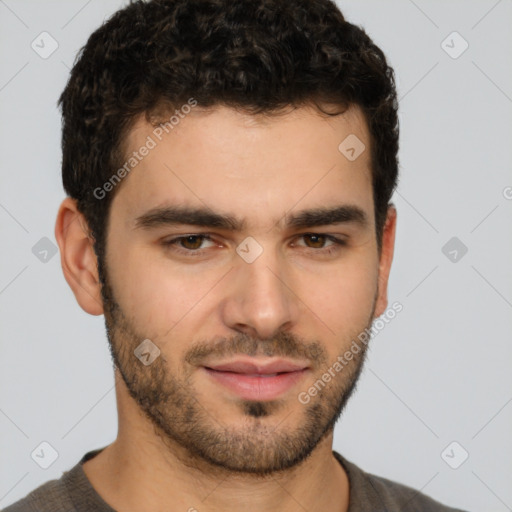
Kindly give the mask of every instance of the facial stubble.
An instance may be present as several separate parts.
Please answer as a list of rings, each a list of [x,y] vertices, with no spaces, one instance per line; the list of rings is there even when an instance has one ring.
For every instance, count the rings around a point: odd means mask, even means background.
[[[348,365],[306,404],[299,404],[300,421],[293,425],[286,419],[297,416],[289,413],[280,423],[272,422],[272,416],[290,406],[289,400],[298,401],[296,394],[286,400],[260,401],[242,399],[238,401],[242,423],[227,425],[218,414],[214,416],[205,403],[201,403],[192,383],[193,371],[197,371],[196,363],[207,356],[261,355],[285,357],[310,360],[316,376],[313,382],[317,381],[330,365],[323,345],[317,341],[308,343],[287,332],[279,332],[269,340],[256,339],[243,334],[211,342],[197,343],[188,350],[179,368],[190,368],[190,372],[178,376],[168,362],[169,351],[163,353],[146,367],[134,354],[134,349],[147,337],[141,335],[116,301],[107,275],[104,275],[102,291],[106,329],[113,362],[120,374],[130,395],[153,427],[155,432],[169,451],[190,467],[204,468],[205,464],[221,471],[265,476],[288,470],[306,460],[324,437],[330,433],[354,390],[365,361],[367,348],[364,343]],[[371,327],[377,297],[376,293],[371,313],[365,327],[349,334],[343,346],[347,347],[360,332]],[[166,346],[172,346],[172,338],[165,341]],[[187,452],[185,459],[176,452]]]

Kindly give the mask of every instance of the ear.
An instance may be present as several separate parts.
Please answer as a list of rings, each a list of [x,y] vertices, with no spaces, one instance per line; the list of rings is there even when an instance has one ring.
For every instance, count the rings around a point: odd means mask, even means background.
[[[55,227],[55,237],[60,248],[61,264],[65,278],[72,290],[77,301],[84,311],[92,315],[103,315],[103,306],[101,296],[101,284],[98,277],[97,260],[93,246],[93,239],[89,234],[86,220],[78,210],[75,199],[68,197],[61,203],[57,216]]]
[[[394,251],[397,212],[395,207],[392,203],[388,208],[386,220],[383,232],[382,244],[382,248],[380,256],[378,284],[378,296],[375,309],[374,317],[376,318],[384,313],[388,305],[387,290],[388,282]]]

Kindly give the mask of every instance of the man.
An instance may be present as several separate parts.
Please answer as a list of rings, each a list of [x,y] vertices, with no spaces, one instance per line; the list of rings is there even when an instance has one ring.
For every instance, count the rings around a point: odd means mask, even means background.
[[[230,511],[242,507],[257,511],[453,511],[413,489],[366,473],[332,449],[333,428],[356,384],[366,356],[367,341],[361,336],[388,307],[387,286],[395,240],[396,210],[390,200],[397,183],[398,123],[393,73],[384,56],[362,29],[348,23],[331,0],[157,0],[128,5],[92,34],[74,66],[60,101],[63,114],[63,181],[68,197],[62,202],[55,227],[64,275],[82,309],[93,315],[104,314],[115,371],[119,425],[118,438],[107,447],[89,452],[58,480],[49,481],[5,511],[71,512]]]

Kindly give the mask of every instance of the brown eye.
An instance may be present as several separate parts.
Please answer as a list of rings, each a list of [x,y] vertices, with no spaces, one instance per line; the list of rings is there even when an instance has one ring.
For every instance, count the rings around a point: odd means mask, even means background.
[[[341,247],[347,245],[345,240],[338,238],[334,236],[320,233],[306,233],[299,236],[299,238],[305,240],[305,248],[310,250],[310,252],[320,254],[333,255],[339,251]],[[327,241],[331,244],[326,245]]]
[[[203,247],[206,240],[213,244],[211,237],[205,234],[191,234],[173,238],[162,242],[163,246],[178,253],[192,256],[201,254],[209,247]]]
[[[202,244],[204,237],[203,237],[199,235],[188,235],[190,236],[182,237],[180,241],[181,246],[185,248],[185,249],[196,250],[200,248]]]
[[[324,243],[326,242],[327,238],[325,235],[319,234],[306,234],[308,235],[304,235],[304,238],[311,241],[313,245],[311,246],[314,248],[323,248]]]

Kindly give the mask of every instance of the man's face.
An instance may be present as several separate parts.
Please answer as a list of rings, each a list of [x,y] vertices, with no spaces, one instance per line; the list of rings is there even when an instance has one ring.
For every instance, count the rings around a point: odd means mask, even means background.
[[[385,290],[378,289],[379,257],[376,244],[368,133],[361,111],[352,107],[344,115],[327,119],[308,107],[283,115],[262,120],[221,106],[208,113],[195,109],[159,140],[152,127],[140,118],[128,138],[129,155],[143,146],[153,146],[119,186],[110,211],[106,258],[105,317],[113,358],[130,393],[168,447],[178,443],[194,458],[229,470],[262,474],[289,468],[303,460],[331,430],[355,384],[364,360],[365,347],[306,403],[297,396],[310,388],[351,344],[385,304]],[[200,209],[241,222],[228,224],[190,217],[173,224],[165,208]],[[367,149],[353,162],[338,150],[339,144],[352,133],[365,143]],[[161,351],[151,364],[145,365],[133,352],[146,339]],[[319,221],[318,210],[350,207],[344,222],[338,214]]]

